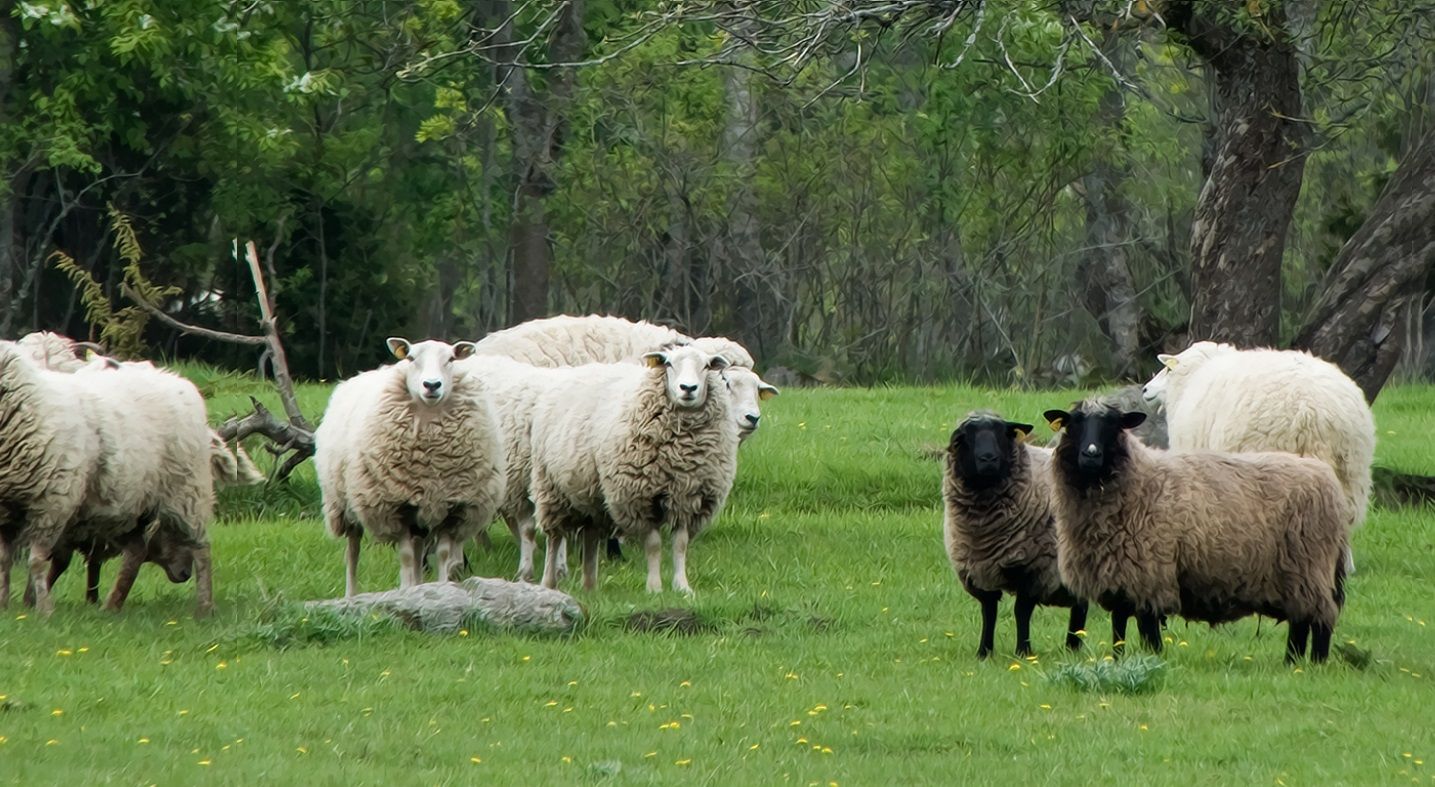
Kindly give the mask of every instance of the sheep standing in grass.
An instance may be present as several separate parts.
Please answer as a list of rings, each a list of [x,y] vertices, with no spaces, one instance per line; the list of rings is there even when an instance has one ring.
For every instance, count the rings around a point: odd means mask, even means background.
[[[412,344],[401,338],[390,338],[387,343],[399,362],[346,380],[335,389],[316,435],[316,464],[327,527],[334,537],[346,537],[346,596],[357,594],[357,570],[361,537],[365,532],[381,543],[398,544],[401,588],[422,582],[421,560],[429,540],[436,542],[438,581],[447,581],[462,558],[462,543],[488,526],[504,500],[506,463],[500,431],[480,376],[455,367],[454,362],[472,355],[473,343],[428,341]]]
[[[1024,444],[1031,425],[1006,421],[994,413],[980,412],[967,416],[953,432],[946,456],[943,484],[944,514],[944,540],[949,558],[964,589],[980,602],[983,619],[977,658],[986,658],[992,652],[998,605],[1003,591],[1014,596],[1018,657],[1031,654],[1030,621],[1036,605],[1070,607],[1066,647],[1077,651],[1081,646],[1080,632],[1084,628],[1088,605],[1063,585],[1058,571],[1056,534],[1049,490],[1051,450]]]
[[[169,529],[181,535],[187,549],[171,568],[187,579],[192,568],[198,585],[198,614],[207,614],[213,606],[207,529],[213,505],[209,435],[203,401],[192,384],[174,375],[146,368],[64,374],[37,368],[8,348],[0,348],[0,360],[5,366],[8,418],[7,482],[19,484],[2,494],[23,521],[11,523],[14,535],[0,539],[0,562],[8,568],[12,545],[20,538],[30,546],[30,583],[36,608],[45,616],[53,612],[50,583],[56,555],[63,564],[76,544],[101,543],[117,544],[125,560],[105,607],[121,608],[157,529]],[[36,473],[49,473],[51,483],[65,483],[62,496],[24,501],[24,487],[36,487]],[[48,450],[36,452],[35,439],[45,440]],[[8,575],[2,589],[8,599]]]
[[[543,393],[534,412],[532,490],[539,524],[552,543],[569,536],[581,536],[584,589],[596,588],[597,544],[614,531],[643,542],[648,562],[647,590],[660,591],[661,532],[666,528],[673,534],[673,589],[691,593],[686,574],[686,546],[719,513],[735,478],[738,437],[729,397],[721,395],[721,372],[729,361],[689,345],[645,354],[645,366],[618,364],[583,367],[585,372]],[[557,549],[547,550],[543,585],[554,588],[557,580]]]
[[[1353,530],[1363,522],[1372,488],[1372,468],[1376,438],[1374,418],[1360,388],[1335,365],[1301,351],[1239,350],[1227,344],[1200,341],[1179,354],[1157,356],[1164,366],[1143,389],[1149,402],[1165,402],[1171,450],[1282,451],[1321,459],[1333,468],[1350,505]],[[1347,554],[1347,570],[1354,570],[1353,560]]]
[[[1348,549],[1351,509],[1331,468],[1320,460],[1279,453],[1164,452],[1148,448],[1127,432],[1145,420],[1142,413],[1122,411],[1096,402],[1083,402],[1070,412],[1054,410],[1045,413],[1052,426],[1064,429],[1054,452],[1052,489],[1057,522],[1059,566],[1063,582],[1080,596],[1096,601],[1112,613],[1113,643],[1124,642],[1128,617],[1136,615],[1141,637],[1154,652],[1161,650],[1160,617],[1169,613],[1215,624],[1258,613],[1289,622],[1286,660],[1303,657],[1309,637],[1313,661],[1325,661],[1344,596],[1344,554]]]

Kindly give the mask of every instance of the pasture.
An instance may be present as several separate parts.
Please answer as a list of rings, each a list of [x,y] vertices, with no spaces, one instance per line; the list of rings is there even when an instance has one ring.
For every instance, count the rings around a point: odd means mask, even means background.
[[[147,566],[122,616],[85,607],[80,570],[59,581],[55,618],[41,622],[15,602],[0,618],[0,777],[16,783],[159,783],[630,784],[675,783],[831,785],[930,783],[1435,783],[1435,747],[1429,705],[1435,694],[1435,518],[1428,509],[1375,509],[1354,542],[1358,565],[1335,640],[1354,643],[1369,662],[1334,657],[1328,666],[1283,666],[1284,628],[1256,619],[1216,629],[1172,621],[1162,679],[1143,694],[1078,692],[1047,677],[1063,664],[1099,657],[1109,649],[1109,619],[1093,608],[1084,655],[1058,650],[1064,611],[1037,610],[1033,638],[1039,657],[1015,661],[1009,599],[1004,601],[993,659],[975,660],[978,606],[958,587],[941,546],[938,453],[959,416],[979,406],[1038,423],[1041,410],[1070,403],[1080,393],[908,388],[788,390],[764,407],[763,428],[741,451],[738,481],[723,515],[692,547],[689,570],[696,597],[646,594],[639,551],[603,565],[599,592],[577,595],[591,614],[587,627],[571,639],[486,632],[439,638],[373,626],[328,630],[296,616],[289,604],[343,593],[342,547],[323,533],[312,469],[302,469],[286,489],[224,490],[213,538],[217,615],[203,622],[192,619],[193,587],[171,585]],[[1394,387],[1380,397],[1378,465],[1415,472],[1435,473],[1435,387]],[[246,409],[247,395],[268,396],[266,383],[189,367],[217,418]],[[690,607],[702,625],[691,634],[628,630],[631,612]],[[480,575],[511,576],[518,554],[505,528],[493,528],[494,551],[470,554]],[[398,582],[392,551],[366,547],[360,574],[364,590],[387,589]],[[321,413],[326,385],[301,390],[307,413]]]

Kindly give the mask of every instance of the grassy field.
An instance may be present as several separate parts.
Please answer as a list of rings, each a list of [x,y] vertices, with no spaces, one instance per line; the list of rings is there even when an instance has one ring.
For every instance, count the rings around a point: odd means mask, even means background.
[[[716,784],[1089,783],[1435,784],[1435,592],[1435,520],[1427,509],[1376,510],[1355,543],[1359,568],[1335,639],[1355,641],[1374,657],[1362,670],[1337,659],[1324,667],[1282,665],[1284,628],[1253,620],[1217,629],[1173,621],[1163,682],[1144,695],[1080,693],[1048,678],[1061,664],[1084,661],[1057,650],[1064,612],[1039,609],[1034,628],[1037,660],[1014,662],[1010,602],[1004,603],[996,658],[976,662],[977,605],[956,584],[941,547],[937,451],[962,413],[981,406],[1030,419],[1073,400],[1074,392],[1040,394],[944,388],[790,391],[766,405],[763,429],[742,451],[738,483],[720,520],[694,544],[689,571],[697,597],[645,594],[639,555],[604,567],[599,591],[582,595],[592,622],[574,638],[475,633],[439,638],[386,629],[281,649],[255,631],[288,602],[342,593],[342,546],[326,537],[316,515],[318,492],[307,468],[283,491],[226,490],[213,534],[218,615],[203,622],[192,620],[193,586],[172,586],[148,568],[120,617],[85,607],[79,575],[62,579],[54,619],[42,622],[13,607],[0,618],[0,778],[9,782],[417,784],[711,783]],[[1435,474],[1435,388],[1389,390],[1379,402],[1380,464]],[[689,606],[714,626],[693,636],[631,632],[621,624],[634,610]],[[217,417],[240,410],[262,384],[193,370]],[[516,548],[500,525],[494,551],[474,556],[478,573],[508,577],[516,564]],[[361,580],[368,590],[395,585],[397,561],[389,550],[367,550]],[[1108,617],[1093,612],[1088,656],[1107,650]],[[325,387],[304,390],[308,411],[321,411]]]

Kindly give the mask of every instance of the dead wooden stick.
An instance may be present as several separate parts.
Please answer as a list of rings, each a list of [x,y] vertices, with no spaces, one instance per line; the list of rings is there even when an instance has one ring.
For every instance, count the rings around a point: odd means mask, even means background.
[[[261,314],[261,323],[271,356],[271,365],[282,404],[291,423],[311,433],[313,428],[302,414],[297,402],[284,348],[278,334],[277,324],[266,287],[255,243],[251,240],[246,243],[246,257],[254,283]],[[236,238],[234,245],[236,259],[238,255],[238,242]]]
[[[171,316],[141,296],[127,284],[121,283],[121,293],[143,310],[161,322],[181,332],[223,342],[250,345],[263,345],[267,343],[267,338],[260,336],[254,336],[225,332],[185,323]]]

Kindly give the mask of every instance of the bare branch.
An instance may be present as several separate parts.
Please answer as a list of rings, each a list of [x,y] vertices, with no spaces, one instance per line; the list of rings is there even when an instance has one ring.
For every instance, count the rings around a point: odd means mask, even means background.
[[[267,341],[264,337],[238,334],[215,330],[181,322],[139,295],[127,284],[121,283],[120,287],[123,295],[159,321],[185,334],[190,334],[217,341],[236,344],[253,345],[264,345]]]

